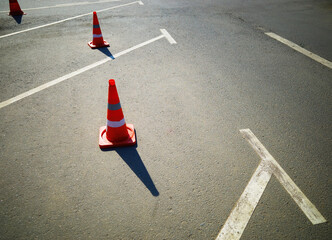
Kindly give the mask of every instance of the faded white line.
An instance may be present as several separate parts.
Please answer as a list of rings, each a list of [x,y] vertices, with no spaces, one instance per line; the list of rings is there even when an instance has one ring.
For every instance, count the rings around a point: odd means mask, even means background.
[[[83,14],[65,19],[47,24],[31,28],[16,32],[15,32],[8,34],[0,36],[0,39],[3,38],[15,35],[26,32],[42,28],[50,26],[61,23],[72,20],[92,14],[91,13],[90,11],[89,13]],[[140,2],[142,1],[136,1],[134,2],[133,2],[116,6],[112,7],[97,11],[98,13],[114,9],[118,8],[135,4]]]
[[[45,89],[55,85],[68,79],[82,73],[100,65],[109,61],[112,58],[107,58],[102,60],[82,68],[78,70],[68,74],[49,82],[30,90],[17,96],[0,103],[0,109],[18,101],[22,99],[32,95]]]
[[[101,1],[90,2],[86,2],[72,3],[60,4],[52,6],[48,6],[32,8],[28,8],[22,9],[23,11],[38,10],[45,9],[56,8],[67,7],[76,6],[85,5],[98,4],[103,3],[116,2],[123,1],[121,0],[99,0]],[[10,11],[8,10],[6,11],[0,11],[0,13],[6,13]]]
[[[171,44],[176,44],[176,42],[171,36],[165,29],[160,29],[160,30],[162,33],[170,43]]]
[[[7,100],[0,103],[0,109],[18,101],[34,94],[48,88],[71,78],[91,69],[103,64],[113,59],[109,57],[89,65],[78,70],[61,77],[44,84],[37,87],[28,91],[17,96]],[[147,45],[165,37],[164,35],[160,35],[160,36],[154,38],[134,46],[130,48],[120,52],[112,56],[115,58],[119,57],[137,49]]]
[[[274,158],[259,141],[256,136],[252,133],[250,129],[242,129],[240,131],[252,146],[262,159],[268,163],[273,172],[275,176],[284,187],[310,221],[314,224],[318,224],[326,222],[326,220],[320,213],[317,209],[303,193],[282,168]]]
[[[143,43],[137,45],[133,47],[123,51],[119,53],[114,55],[115,58],[121,56],[130,52],[144,46],[156,41],[164,37],[165,36],[161,35],[157,37],[147,41]]]
[[[216,239],[219,240],[231,239],[233,240],[240,239],[244,230],[252,215],[273,173],[279,181],[284,187],[310,221],[315,225],[326,222],[326,220],[317,209],[303,193],[282,168],[252,132],[250,129],[242,129],[240,131],[259,156],[261,157],[261,162],[231,213]]]
[[[286,45],[299,52],[308,57],[321,64],[326,66],[331,69],[332,67],[332,62],[329,61],[309,51],[290,41],[272,32],[265,32],[265,34],[278,41]]]
[[[261,161],[261,162],[253,175],[244,191],[233,209],[227,220],[216,239],[218,240],[229,239],[240,239],[240,238],[246,227],[248,222],[258,203],[273,173],[266,171],[265,161]]]

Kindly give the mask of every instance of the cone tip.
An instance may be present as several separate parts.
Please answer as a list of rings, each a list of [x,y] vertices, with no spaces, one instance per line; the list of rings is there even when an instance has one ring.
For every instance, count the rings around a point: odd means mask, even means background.
[[[96,15],[96,11],[94,11],[93,14]]]
[[[115,80],[114,79],[110,79],[109,82],[110,87],[111,86],[115,86]]]

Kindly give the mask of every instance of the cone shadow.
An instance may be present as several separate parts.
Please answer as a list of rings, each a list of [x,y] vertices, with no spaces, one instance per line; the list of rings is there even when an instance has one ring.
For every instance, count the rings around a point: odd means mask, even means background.
[[[124,161],[131,169],[149,190],[154,197],[159,196],[159,193],[154,184],[140,156],[135,147],[127,147],[123,148],[119,148],[115,150]]]
[[[98,50],[107,56],[114,60],[115,58],[110,51],[109,51],[107,47],[101,47],[103,48],[98,48]]]
[[[155,197],[159,196],[159,193],[144,164],[136,149],[137,147],[137,143],[135,146],[129,147],[124,147],[105,149],[100,149],[105,152],[112,151],[116,151],[118,154],[129,167],[142,182],[151,193]]]
[[[21,24],[23,15],[14,15],[16,16],[12,16],[17,23],[20,24]]]

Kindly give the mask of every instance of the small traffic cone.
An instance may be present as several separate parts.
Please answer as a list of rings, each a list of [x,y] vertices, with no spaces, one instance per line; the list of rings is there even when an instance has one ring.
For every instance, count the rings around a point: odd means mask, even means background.
[[[21,9],[19,4],[17,0],[9,0],[9,6],[10,10],[9,15],[16,16],[25,15],[25,14]]]
[[[93,12],[93,41],[89,42],[88,44],[92,49],[104,47],[109,46],[109,43],[103,40],[103,38],[100,27],[96,12]]]
[[[107,121],[107,125],[100,128],[99,135],[99,148],[106,148],[136,145],[136,137],[134,127],[132,124],[126,124],[122,110],[115,83],[115,79],[110,79],[109,82],[108,100]]]

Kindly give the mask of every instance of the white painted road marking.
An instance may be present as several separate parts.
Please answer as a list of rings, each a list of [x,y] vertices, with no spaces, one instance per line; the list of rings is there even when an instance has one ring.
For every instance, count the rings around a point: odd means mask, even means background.
[[[295,50],[312,59],[326,66],[331,69],[332,69],[332,62],[329,61],[309,51],[290,41],[272,32],[265,32],[265,34],[278,41],[290,47]]]
[[[252,132],[250,129],[242,129],[240,131],[253,148],[262,159],[259,165],[231,213],[216,239],[219,240],[230,239],[234,240],[240,238],[268,183],[271,177],[273,173],[279,181],[284,187],[301,209],[310,221],[314,224],[318,224],[326,222],[326,220],[292,180]]]
[[[170,43],[171,44],[176,44],[176,42],[171,36],[165,29],[160,29],[160,30],[162,33]]]
[[[0,103],[0,109],[18,101],[22,99],[32,95],[45,89],[55,85],[66,80],[70,78],[78,75],[84,72],[96,67],[109,61],[113,59],[109,57],[106,58],[101,60],[95,63],[89,65],[78,70],[61,77],[44,84],[37,87],[28,91],[17,96],[7,100]],[[149,40],[125,50],[118,53],[112,56],[115,58],[119,57],[137,49],[147,45],[154,42],[158,40],[167,37],[163,34],[159,36]],[[167,33],[166,29],[164,31]]]
[[[250,129],[242,129],[240,131],[258,154],[262,159],[262,161],[266,161],[271,169],[274,175],[284,187],[310,221],[314,224],[318,224],[326,222],[326,220],[309,200],[292,180],[284,170],[273,157],[260,142],[257,138],[251,131]]]
[[[73,3],[59,4],[52,6],[48,6],[32,8],[28,8],[22,9],[22,11],[37,10],[45,9],[56,8],[67,7],[76,6],[85,5],[98,4],[103,3],[116,2],[123,1],[121,0],[99,0],[101,1],[89,2],[83,2]],[[0,11],[0,13],[7,13],[9,12],[9,8],[7,11]]]
[[[38,29],[45,27],[51,26],[57,24],[72,20],[82,17],[92,14],[90,11],[89,13],[83,14],[65,19],[51,23],[35,27],[12,33],[0,36],[0,39],[3,38],[26,32]],[[133,2],[116,6],[115,6],[108,8],[102,10],[96,11],[98,13],[114,9],[126,6],[132,5],[138,3],[139,5],[143,5],[141,3],[143,2],[139,1],[136,1],[134,2]]]
[[[230,240],[240,239],[241,236],[249,221],[251,216],[261,197],[272,175],[270,172],[266,171],[267,167],[263,160],[259,165],[249,182],[247,186],[232,211],[227,220],[216,239],[221,240],[225,239]]]

